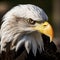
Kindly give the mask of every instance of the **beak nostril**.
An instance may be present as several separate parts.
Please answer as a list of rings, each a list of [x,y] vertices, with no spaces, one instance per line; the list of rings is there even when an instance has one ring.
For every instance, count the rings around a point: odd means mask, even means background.
[[[46,26],[48,25],[43,25]]]

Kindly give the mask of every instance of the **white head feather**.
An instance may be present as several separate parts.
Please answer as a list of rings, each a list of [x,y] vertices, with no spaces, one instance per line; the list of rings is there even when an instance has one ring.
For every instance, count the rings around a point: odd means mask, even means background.
[[[8,19],[13,18],[13,16],[22,17],[26,18],[30,18],[34,20],[48,20],[48,16],[46,14],[42,9],[37,6],[29,4],[25,4],[27,5],[19,5],[14,7],[14,8],[7,12],[9,13],[5,14],[3,21],[4,20],[10,20]]]
[[[30,18],[37,21],[46,20],[48,20],[48,18],[44,11],[40,8],[34,5],[28,4],[25,5],[20,5],[16,6],[5,14],[3,18],[3,22],[1,28],[1,49],[2,51],[6,51],[6,47],[4,46],[8,45],[6,44],[12,41],[11,49],[16,49],[16,52],[20,46],[25,43],[25,47],[28,53],[29,53],[30,49],[32,48],[33,54],[36,55],[37,49],[38,49],[41,53],[43,49],[44,51],[44,46],[43,41],[41,37],[41,34],[38,33],[32,33],[31,35],[27,34],[30,36],[25,35],[22,40],[21,37],[20,39],[21,35],[23,35],[22,31],[24,31],[19,28],[21,28],[20,25],[22,23],[17,23],[15,18],[17,17],[21,18],[19,17],[26,18]],[[14,45],[15,41],[17,43],[15,47]],[[38,34],[39,36],[36,35]],[[19,19],[19,21],[20,21],[20,20]],[[24,30],[25,30],[25,29],[24,28]],[[39,40],[38,41],[38,39],[39,39]],[[33,47],[31,47],[31,46],[32,46]],[[29,47],[29,48],[28,49],[28,47]]]

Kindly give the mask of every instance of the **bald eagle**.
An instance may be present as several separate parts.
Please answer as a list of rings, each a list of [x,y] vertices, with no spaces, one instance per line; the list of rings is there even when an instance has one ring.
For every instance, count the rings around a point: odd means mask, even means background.
[[[44,52],[46,48],[44,47],[48,46],[47,47],[51,48],[49,47],[51,42],[52,42],[53,38],[52,40],[53,36],[53,29],[51,25],[51,24],[48,23],[48,17],[45,12],[44,12],[42,8],[40,8],[37,6],[31,4],[27,4],[23,5],[25,4],[21,5],[22,4],[19,5],[14,7],[3,16],[3,21],[2,19],[3,22],[1,26],[1,52],[5,51],[3,52],[13,51],[14,49],[14,53],[15,57],[13,57],[17,60],[17,57],[20,57],[18,59],[24,60],[20,58],[23,58],[23,54],[25,58],[23,59],[26,60],[24,59],[30,60],[34,60],[38,57],[39,58],[40,57],[41,58],[45,52]]]

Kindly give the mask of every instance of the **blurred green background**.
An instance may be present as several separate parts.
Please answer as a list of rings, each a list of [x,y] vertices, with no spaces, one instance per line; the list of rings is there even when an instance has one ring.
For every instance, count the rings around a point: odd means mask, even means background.
[[[60,0],[0,0],[0,26],[2,24],[1,20],[2,20],[3,15],[8,11],[14,6],[21,4],[33,4],[38,6],[42,8],[46,13],[48,15],[50,24],[53,26],[54,30],[54,40],[60,40]]]

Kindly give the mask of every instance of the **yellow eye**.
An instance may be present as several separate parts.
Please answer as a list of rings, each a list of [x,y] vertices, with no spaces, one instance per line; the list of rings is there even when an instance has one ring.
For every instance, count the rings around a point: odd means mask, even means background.
[[[35,24],[36,21],[35,21],[30,18],[28,19],[28,23],[33,24]]]

